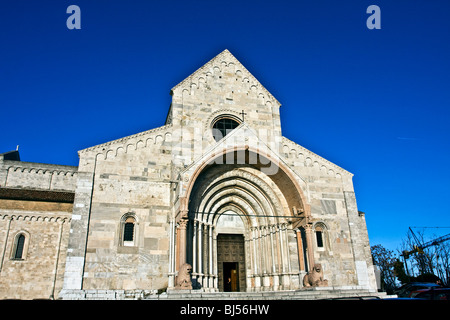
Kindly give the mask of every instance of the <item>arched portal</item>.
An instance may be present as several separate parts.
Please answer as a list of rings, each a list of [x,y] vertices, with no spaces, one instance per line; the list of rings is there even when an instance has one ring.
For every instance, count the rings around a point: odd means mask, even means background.
[[[202,168],[197,175],[190,191],[188,200],[185,251],[179,248],[188,263],[192,265],[192,276],[194,288],[210,291],[225,290],[224,281],[227,272],[234,269],[238,274],[238,291],[257,291],[291,289],[299,288],[299,258],[305,255],[298,250],[295,227],[307,220],[308,212],[303,208],[308,208],[305,198],[295,183],[284,170],[276,170],[269,174],[261,169],[268,163],[268,159],[245,150],[245,161],[229,163],[232,154],[237,160],[236,151],[223,154]],[[251,157],[259,159],[253,163],[248,161]],[[231,252],[224,252],[220,250],[227,250]]]

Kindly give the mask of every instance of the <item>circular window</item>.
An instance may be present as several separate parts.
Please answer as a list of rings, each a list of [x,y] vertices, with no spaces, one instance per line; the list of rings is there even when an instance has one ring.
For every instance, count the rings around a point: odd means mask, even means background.
[[[237,127],[239,126],[239,122],[227,117],[225,117],[218,119],[213,125],[212,130],[214,139],[217,141],[221,140],[224,137]]]

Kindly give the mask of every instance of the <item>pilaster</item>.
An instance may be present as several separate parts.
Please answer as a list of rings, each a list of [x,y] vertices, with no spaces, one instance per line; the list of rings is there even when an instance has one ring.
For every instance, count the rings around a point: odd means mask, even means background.
[[[63,290],[77,289],[82,290],[84,267],[85,263],[87,242],[91,205],[92,191],[93,193],[94,173],[92,172],[79,172],[78,176],[72,215],[69,240],[66,260]]]

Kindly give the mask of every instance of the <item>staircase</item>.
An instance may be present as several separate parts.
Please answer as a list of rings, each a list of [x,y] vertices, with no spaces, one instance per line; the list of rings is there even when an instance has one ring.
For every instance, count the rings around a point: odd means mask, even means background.
[[[368,297],[376,299],[383,299],[393,297],[388,295],[384,292],[376,292],[371,290],[355,289],[349,289],[326,287],[318,288],[312,288],[297,290],[276,291],[256,292],[199,292],[196,290],[183,290],[171,291],[157,295],[150,295],[144,298],[146,299],[159,300],[311,300],[334,299],[338,299],[360,297]]]
[[[397,296],[388,296],[385,292],[377,292],[372,290],[355,287],[315,287],[313,288],[305,288],[298,290],[272,291],[252,292],[205,292],[201,290],[169,290],[159,294],[154,290],[76,290],[63,290],[59,298],[65,300],[158,300],[162,301],[179,300],[276,300],[311,300],[340,299],[360,297],[376,298],[383,299]]]

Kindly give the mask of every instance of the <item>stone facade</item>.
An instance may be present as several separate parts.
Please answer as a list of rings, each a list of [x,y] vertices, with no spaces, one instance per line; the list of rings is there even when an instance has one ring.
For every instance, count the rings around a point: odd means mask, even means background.
[[[226,275],[236,273],[234,290],[252,292],[291,290],[302,290],[302,278],[317,264],[322,265],[324,277],[331,288],[358,288],[362,290],[376,290],[376,286],[364,214],[358,211],[352,181],[352,174],[282,136],[279,108],[280,104],[229,51],[225,50],[171,90],[172,102],[164,126],[79,151],[79,168],[57,166],[31,165],[15,160],[1,160],[0,185],[3,189],[38,190],[73,193],[72,203],[51,202],[46,208],[34,207],[35,199],[0,200],[0,227],[3,255],[0,279],[2,285],[1,297],[36,298],[45,295],[69,299],[105,291],[109,298],[122,298],[125,291],[144,296],[175,289],[178,271],[185,262],[192,266],[192,285],[196,292],[217,292],[225,290]],[[29,249],[27,256],[28,269],[10,257],[15,235],[20,229],[29,233],[29,248],[35,242],[34,233],[46,238],[38,243],[48,249],[39,254],[47,258],[48,266],[42,266]],[[216,124],[228,122],[236,126],[222,137],[214,137]],[[48,224],[30,218],[17,218],[46,211]],[[41,267],[47,275],[34,284],[28,281]],[[226,252],[217,245],[219,237],[228,241]],[[35,286],[36,290],[28,291],[27,285]],[[19,205],[27,200],[27,209]]]
[[[68,239],[74,194],[77,177],[77,167],[21,162],[17,151],[0,155],[0,299],[46,299],[57,296],[62,288],[63,282]],[[15,255],[19,235],[24,235],[25,239],[22,256],[18,259]]]

